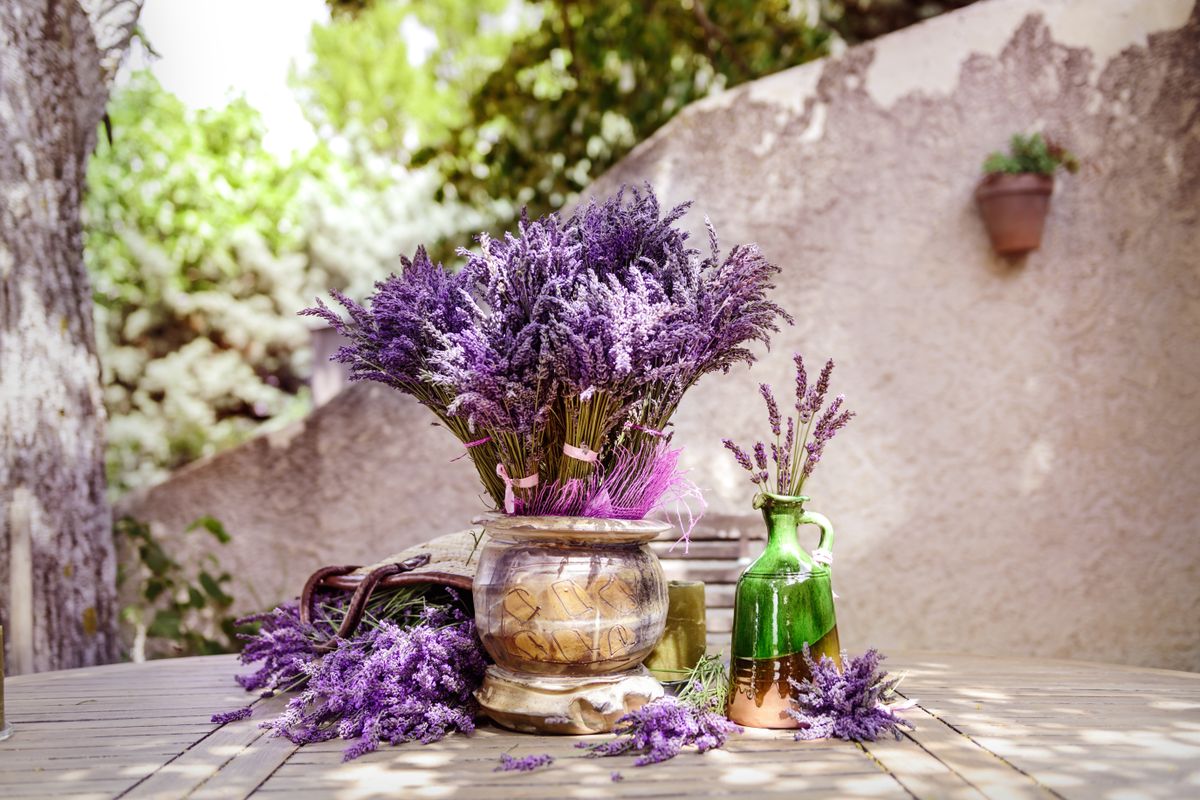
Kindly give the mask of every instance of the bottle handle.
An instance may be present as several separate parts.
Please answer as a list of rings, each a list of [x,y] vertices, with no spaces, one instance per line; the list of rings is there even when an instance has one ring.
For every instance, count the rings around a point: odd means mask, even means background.
[[[821,514],[814,512],[804,511],[799,520],[799,524],[812,524],[817,526],[821,532],[818,546],[811,554],[814,561],[831,568],[833,558],[834,530],[828,518]]]

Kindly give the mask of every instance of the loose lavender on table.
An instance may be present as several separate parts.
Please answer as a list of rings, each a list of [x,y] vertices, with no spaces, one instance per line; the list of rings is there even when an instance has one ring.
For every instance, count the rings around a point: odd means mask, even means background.
[[[874,741],[887,733],[901,739],[900,727],[915,728],[912,724],[898,715],[898,709],[893,703],[899,677],[892,678],[879,666],[885,657],[873,649],[854,659],[842,654],[843,669],[839,670],[833,659],[824,655],[814,661],[806,644],[802,653],[812,677],[803,681],[789,680],[797,693],[788,714],[802,726],[795,736],[798,741],[833,737],[856,741]]]
[[[529,772],[544,766],[548,766],[554,762],[554,757],[548,754],[532,755],[516,758],[506,753],[500,756],[501,764],[492,771],[514,771]]]
[[[577,747],[588,750],[588,756],[613,756],[636,752],[641,754],[634,762],[635,766],[643,766],[662,762],[673,758],[687,746],[696,746],[701,753],[724,746],[730,733],[741,732],[740,728],[715,709],[707,709],[688,704],[675,697],[667,696],[655,700],[621,717],[614,731],[616,737],[600,744],[578,743]]]
[[[262,724],[274,734],[300,744],[324,741],[337,737],[360,740],[344,752],[345,761],[374,750],[383,742],[394,744],[411,741],[434,742],[454,731],[469,733],[474,730],[475,692],[481,684],[487,662],[472,621],[460,609],[431,606],[421,613],[420,623],[407,629],[385,619],[352,640],[342,640],[336,649],[304,667],[308,680],[303,692],[289,702],[287,708],[277,719]]]
[[[677,695],[659,698],[619,718],[613,739],[598,744],[580,743],[576,746],[587,751],[587,755],[595,757],[639,753],[634,766],[643,766],[670,760],[687,746],[696,746],[701,753],[724,746],[730,734],[742,732],[742,728],[728,720],[723,714],[728,688],[728,673],[719,657],[705,656],[694,668]],[[619,773],[614,772],[613,780],[620,780]]]
[[[834,365],[833,359],[827,361],[814,384],[810,386],[803,357],[796,353],[793,358],[796,369],[794,415],[783,416],[771,387],[765,383],[760,385],[760,393],[766,406],[768,423],[773,440],[768,443],[757,441],[749,453],[728,438],[721,441],[732,454],[735,460],[749,475],[751,481],[760,491],[792,496],[802,495],[805,484],[822,457],[826,446],[856,414],[844,408],[845,396],[839,395],[826,407],[825,402]],[[774,468],[775,482],[771,483],[771,464]],[[768,449],[770,453],[770,465],[767,457]]]
[[[705,250],[692,247],[680,223],[688,203],[664,212],[649,187],[588,203],[570,217],[521,218],[516,230],[496,238],[481,234],[477,251],[460,251],[466,263],[456,274],[431,263],[423,250],[399,273],[379,283],[365,305],[334,293],[346,316],[322,304],[302,312],[322,319],[349,339],[334,358],[349,365],[354,380],[378,380],[416,397],[463,443],[494,505],[507,512],[640,518],[665,503],[697,497],[695,488],[678,469],[678,451],[669,448],[671,419],[682,397],[703,375],[755,360],[748,344],[768,341],[788,315],[767,297],[776,268],[752,245],[738,245],[723,256],[711,225]]]

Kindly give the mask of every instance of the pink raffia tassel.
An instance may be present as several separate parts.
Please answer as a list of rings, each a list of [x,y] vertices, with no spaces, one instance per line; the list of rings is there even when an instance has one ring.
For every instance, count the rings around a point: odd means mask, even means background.
[[[658,511],[669,509],[668,514],[673,515],[682,532],[676,543],[683,542],[687,553],[691,534],[706,507],[700,490],[678,466],[682,449],[673,449],[663,440],[650,454],[639,457],[621,447],[616,451],[615,459],[606,472],[599,470],[589,477],[541,485],[528,499],[518,499],[516,504],[522,514],[627,519],[642,519]]]

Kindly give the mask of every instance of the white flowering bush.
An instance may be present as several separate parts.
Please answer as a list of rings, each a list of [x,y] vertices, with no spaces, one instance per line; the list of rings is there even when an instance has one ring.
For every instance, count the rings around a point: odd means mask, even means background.
[[[332,286],[365,295],[372,283],[399,267],[398,257],[424,242],[486,225],[485,214],[430,200],[439,185],[429,172],[411,171],[380,158],[352,159],[323,146],[285,160],[264,149],[259,114],[239,99],[220,109],[191,111],[147,74],[138,74],[111,102],[112,142],[101,141],[89,166],[85,218],[86,260],[94,282],[96,320],[109,422],[109,481],[115,493],[160,480],[169,470],[238,442],[263,428],[300,417],[308,410],[309,324],[295,313]]]

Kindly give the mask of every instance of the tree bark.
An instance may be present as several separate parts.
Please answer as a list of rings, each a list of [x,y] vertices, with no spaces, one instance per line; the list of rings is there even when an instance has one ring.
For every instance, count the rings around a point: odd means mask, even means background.
[[[104,419],[90,286],[83,259],[80,207],[86,165],[107,100],[110,82],[129,43],[142,0],[3,0],[0,4],[0,615],[11,673],[82,666],[113,660],[118,656],[114,550],[104,474]]]

